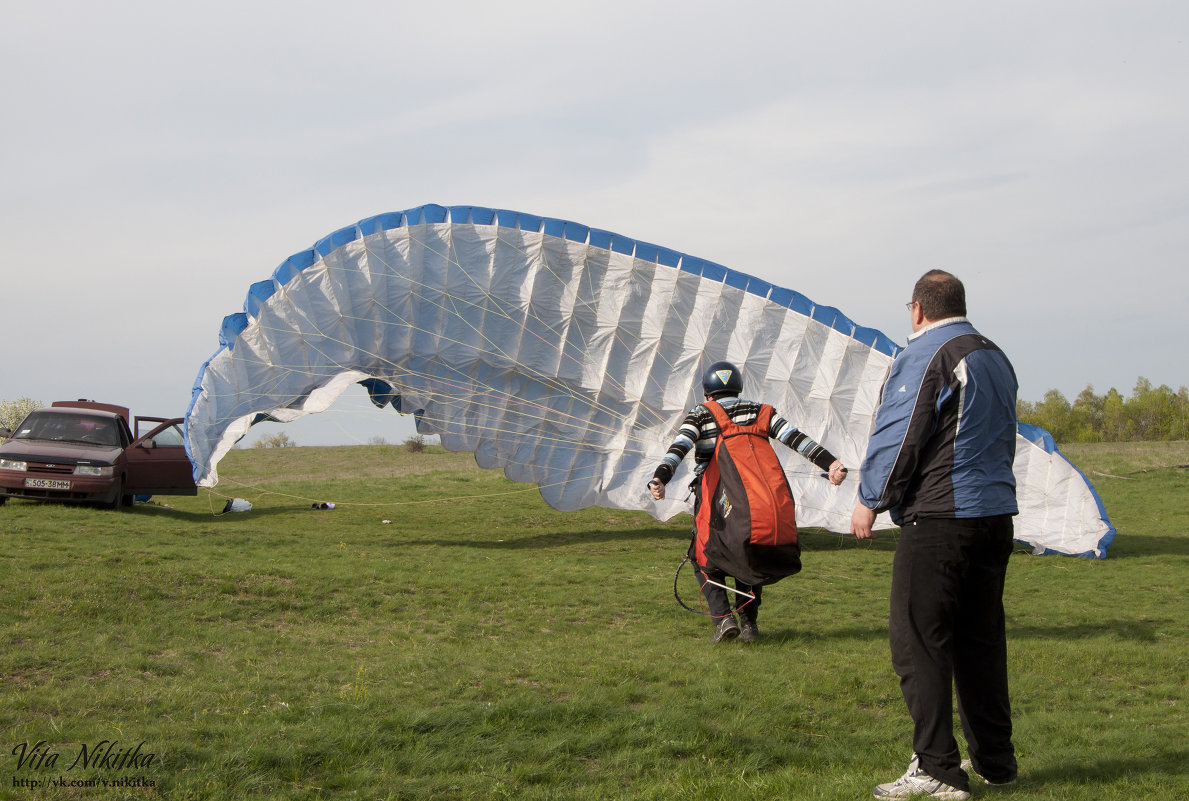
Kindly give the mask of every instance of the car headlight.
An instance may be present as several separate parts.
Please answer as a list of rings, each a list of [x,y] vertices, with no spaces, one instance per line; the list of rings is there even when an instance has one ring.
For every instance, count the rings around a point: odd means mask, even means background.
[[[27,471],[27,462],[0,458],[0,469],[19,471]]]
[[[113,475],[113,466],[86,465],[80,464],[75,466],[73,474],[77,476],[108,477]]]

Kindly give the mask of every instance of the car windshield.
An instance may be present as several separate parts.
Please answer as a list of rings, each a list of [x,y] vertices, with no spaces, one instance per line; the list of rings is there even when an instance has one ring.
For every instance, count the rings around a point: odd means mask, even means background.
[[[119,435],[114,421],[110,418],[95,416],[49,412],[34,412],[25,419],[17,431],[13,433],[13,439],[44,440],[100,445],[114,447],[119,447]]]

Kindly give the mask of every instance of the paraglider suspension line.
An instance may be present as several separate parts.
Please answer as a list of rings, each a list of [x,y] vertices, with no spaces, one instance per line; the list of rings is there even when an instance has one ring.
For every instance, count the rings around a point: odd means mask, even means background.
[[[687,554],[680,563],[674,576],[673,589],[674,596],[680,606],[687,611],[699,614],[709,615],[713,617],[712,613],[705,609],[695,609],[686,604],[680,596],[678,589],[678,581],[682,569],[689,560],[689,556]],[[741,591],[710,579],[706,577],[702,586],[709,584],[719,587],[749,600],[735,607],[733,611],[737,612],[749,604],[755,601],[755,595]]]

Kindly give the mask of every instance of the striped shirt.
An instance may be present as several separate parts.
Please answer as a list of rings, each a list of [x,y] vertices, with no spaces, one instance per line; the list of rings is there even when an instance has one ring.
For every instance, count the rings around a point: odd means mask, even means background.
[[[688,413],[678,431],[677,435],[654,474],[654,478],[665,484],[669,482],[683,458],[693,449],[695,475],[701,475],[713,457],[720,431],[713,415],[704,405],[698,405]],[[795,427],[775,411],[770,420],[768,435],[794,450],[821,469],[828,471],[835,458],[829,451]],[[759,402],[732,397],[717,399],[732,422],[745,427],[755,422],[762,406]]]

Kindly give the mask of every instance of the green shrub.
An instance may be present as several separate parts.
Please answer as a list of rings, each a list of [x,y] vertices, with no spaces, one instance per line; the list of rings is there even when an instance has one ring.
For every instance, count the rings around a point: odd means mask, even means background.
[[[44,405],[42,402],[25,397],[15,401],[0,401],[0,428],[13,429],[25,418],[29,412]]]
[[[284,432],[280,432],[272,435],[263,436],[255,442],[253,447],[258,448],[277,448],[296,447],[297,443],[293,440]]]

